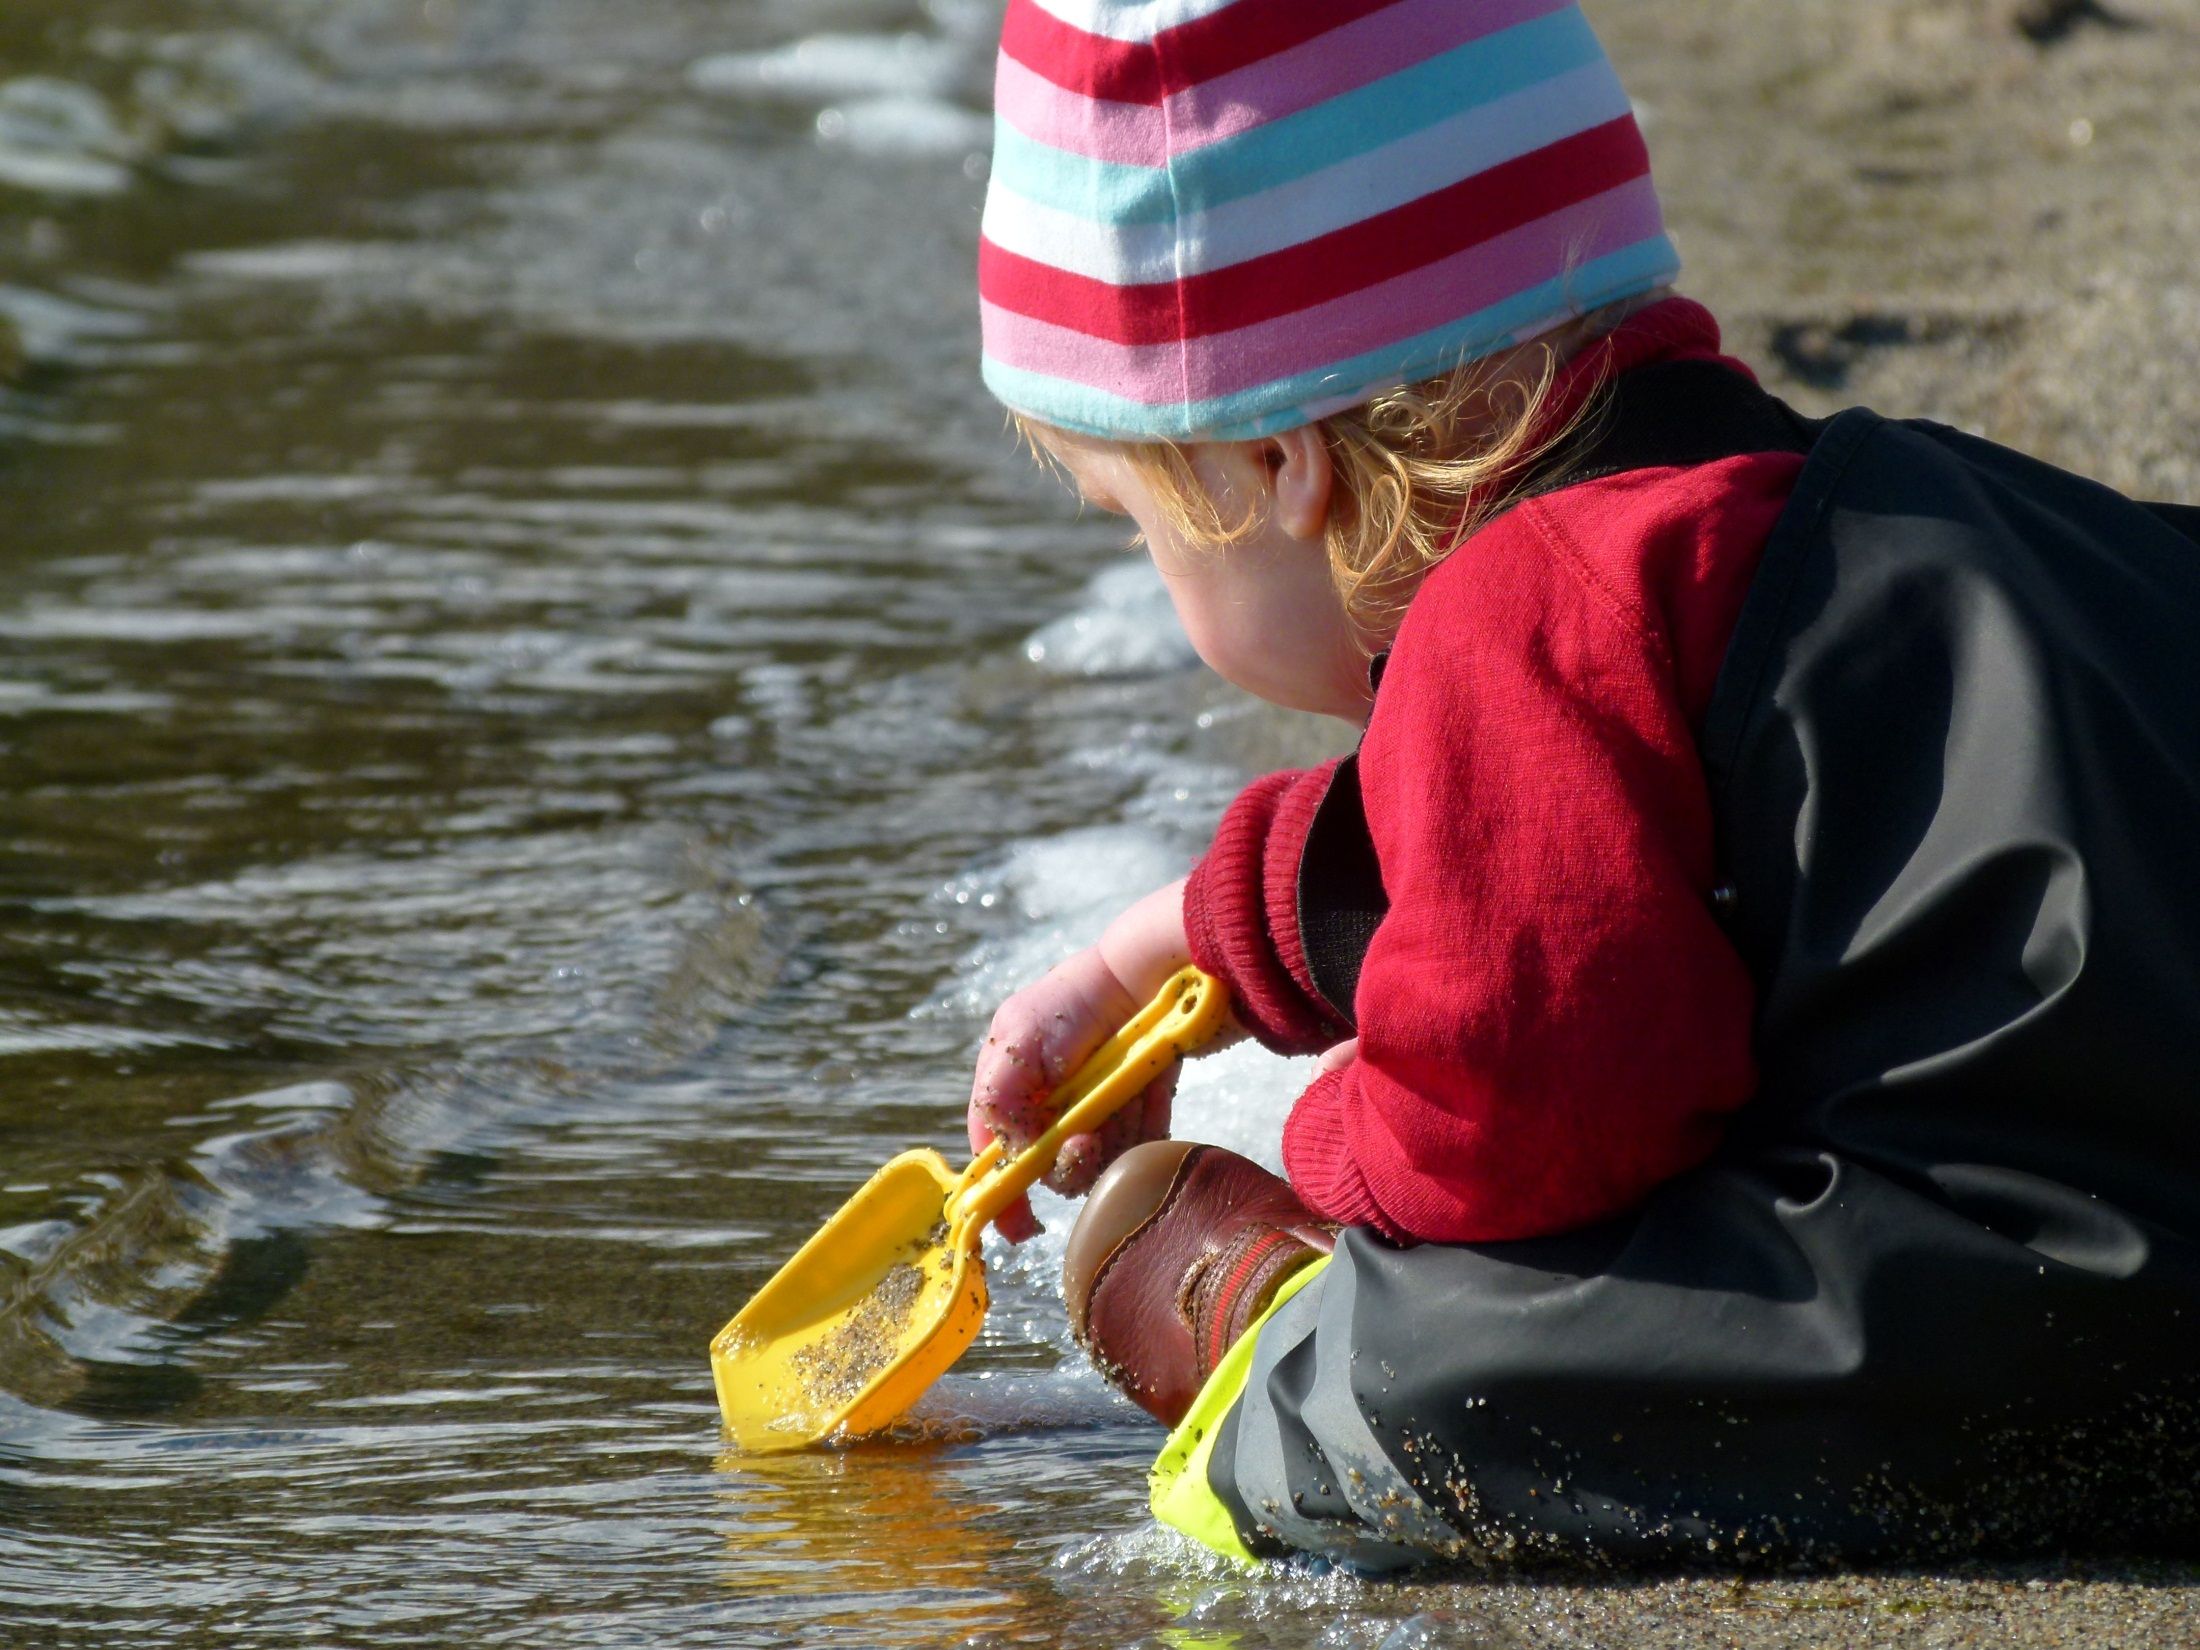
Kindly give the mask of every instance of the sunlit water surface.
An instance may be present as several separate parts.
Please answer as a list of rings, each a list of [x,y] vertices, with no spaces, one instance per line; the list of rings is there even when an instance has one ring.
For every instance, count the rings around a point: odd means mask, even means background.
[[[982,1344],[926,1403],[921,1439],[754,1463],[722,1453],[703,1350],[710,1333],[872,1167],[913,1142],[955,1148],[970,1055],[991,1004],[1185,865],[1245,773],[1335,746],[1198,672],[1150,574],[1012,449],[976,381],[973,264],[992,7],[643,0],[6,0],[0,40],[0,1128],[0,1637],[10,1643],[746,1645],[1382,1641],[1413,1606],[1310,1572],[1238,1583],[1150,1524],[1142,1480],[1159,1432],[1101,1385],[1067,1339],[1056,1285],[1061,1234],[993,1259],[997,1301]],[[1185,1129],[1268,1157],[1299,1073],[1243,1049],[1201,1067],[1179,1106]]]

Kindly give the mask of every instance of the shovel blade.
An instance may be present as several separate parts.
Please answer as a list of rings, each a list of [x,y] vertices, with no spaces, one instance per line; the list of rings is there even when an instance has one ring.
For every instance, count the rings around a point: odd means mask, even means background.
[[[964,1351],[982,1326],[988,1300],[981,1260],[951,1243],[943,1215],[957,1176],[935,1151],[902,1153],[874,1175],[712,1341],[711,1360],[722,1416],[736,1449],[766,1454],[880,1430],[898,1418]]]

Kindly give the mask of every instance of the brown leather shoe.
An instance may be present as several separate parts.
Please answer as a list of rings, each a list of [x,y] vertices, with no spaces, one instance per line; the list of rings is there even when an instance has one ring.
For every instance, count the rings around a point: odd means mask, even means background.
[[[1334,1245],[1335,1228],[1312,1216],[1284,1181],[1222,1147],[1158,1140],[1126,1151],[1095,1185],[1067,1244],[1062,1285],[1073,1332],[1108,1379],[1149,1413],[1174,1427],[1220,1360],[1289,1276]]]

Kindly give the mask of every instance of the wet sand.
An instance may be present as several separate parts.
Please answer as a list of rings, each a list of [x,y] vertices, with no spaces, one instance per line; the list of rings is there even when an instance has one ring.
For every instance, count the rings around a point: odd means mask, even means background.
[[[1510,1586],[1424,1612],[1420,1643],[1499,1647],[1598,1647],[1603,1650],[1765,1650],[1783,1647],[2081,1647],[2092,1650],[2186,1647],[2200,1640],[2194,1576],[2181,1569],[2153,1566],[2067,1568],[2058,1564],[1954,1575],[1841,1575],[1772,1581],[1731,1577],[1649,1580],[1617,1587]],[[1416,1640],[1403,1623],[1392,1631],[1406,1644]]]

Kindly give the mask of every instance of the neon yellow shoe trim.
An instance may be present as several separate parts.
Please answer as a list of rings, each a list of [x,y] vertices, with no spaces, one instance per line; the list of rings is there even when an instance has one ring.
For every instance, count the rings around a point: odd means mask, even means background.
[[[1239,1337],[1205,1383],[1149,1470],[1150,1506],[1157,1520],[1224,1556],[1251,1566],[1255,1561],[1237,1533],[1232,1516],[1208,1484],[1208,1467],[1216,1434],[1246,1384],[1258,1333],[1281,1306],[1316,1278],[1330,1263],[1325,1255],[1291,1275],[1279,1287],[1271,1303]]]

